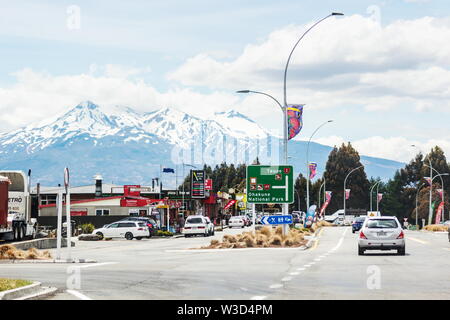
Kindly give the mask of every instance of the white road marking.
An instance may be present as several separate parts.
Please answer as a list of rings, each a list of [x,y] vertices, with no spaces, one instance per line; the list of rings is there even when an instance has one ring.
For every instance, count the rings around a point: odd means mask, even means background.
[[[316,259],[313,260],[317,262],[321,261],[321,259],[319,258]]]
[[[263,300],[267,297],[265,296],[255,296],[250,299],[251,300]]]
[[[80,268],[84,268],[97,267],[107,265],[117,264],[120,262],[106,262],[102,263],[98,263],[86,265],[80,266]]]
[[[429,242],[421,240],[411,237],[408,236],[407,239],[410,240],[423,244],[428,244]]]
[[[450,251],[450,248],[444,248],[442,249]]]
[[[316,262],[311,262],[308,264],[312,265],[316,264]]]
[[[299,275],[299,272],[292,272],[288,274],[294,276]]]
[[[295,270],[300,271],[302,271],[306,269],[304,268],[298,268]]]
[[[319,258],[325,258],[326,256],[327,255],[323,255],[319,256]]]
[[[269,288],[274,289],[280,288],[284,286],[281,284],[274,284],[270,286],[269,287]]]
[[[305,268],[307,268],[311,267],[311,264],[308,264],[304,265]]]
[[[92,299],[81,293],[75,290],[66,290],[67,293],[71,294],[76,297],[82,300],[92,300]]]
[[[292,280],[292,277],[285,277],[280,280],[284,282]]]

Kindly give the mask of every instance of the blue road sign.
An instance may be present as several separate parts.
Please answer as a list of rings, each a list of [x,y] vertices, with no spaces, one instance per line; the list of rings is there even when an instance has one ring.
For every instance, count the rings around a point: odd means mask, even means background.
[[[291,224],[293,223],[293,219],[292,215],[274,215],[272,216],[266,216],[262,217],[261,222],[262,224],[267,225],[289,224]]]

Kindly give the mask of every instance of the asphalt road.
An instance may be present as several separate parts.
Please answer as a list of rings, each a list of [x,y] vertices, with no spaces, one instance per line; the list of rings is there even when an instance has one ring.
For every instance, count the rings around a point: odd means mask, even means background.
[[[357,256],[357,234],[352,234],[350,227],[330,227],[322,230],[319,234],[317,243],[309,250],[260,248],[252,249],[205,250],[186,250],[208,244],[212,238],[143,239],[130,241],[122,240],[95,242],[77,242],[77,246],[72,249],[74,258],[95,259],[97,264],[0,264],[0,277],[18,278],[42,281],[43,285],[59,287],[59,293],[50,299],[199,299],[229,299],[233,300],[286,299],[450,299],[450,246],[447,233],[435,233],[406,231],[406,256],[398,256],[393,252],[371,251],[365,256]],[[73,279],[73,274],[79,271],[80,287],[67,292],[67,280]],[[215,238],[221,238],[224,233],[239,233],[243,229],[227,229],[223,232],[216,232]],[[67,269],[74,266],[81,267],[75,271]]]

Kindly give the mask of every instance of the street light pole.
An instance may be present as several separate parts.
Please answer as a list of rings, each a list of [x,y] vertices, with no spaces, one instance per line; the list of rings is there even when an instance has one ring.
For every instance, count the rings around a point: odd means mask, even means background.
[[[328,123],[334,122],[332,121],[334,120],[329,120],[323,123],[318,127],[316,129],[312,134],[309,139],[307,146],[306,158],[307,174],[307,200],[306,198],[307,209],[308,209],[310,204],[309,201],[309,191],[310,177],[309,158],[309,148],[312,138],[319,129]]]
[[[424,183],[423,183],[421,184],[420,184],[417,190],[416,195],[416,221],[415,223],[417,229],[418,223],[418,195],[420,190],[424,185]]]
[[[372,208],[372,196],[373,188],[378,185],[381,181],[381,180],[379,181],[372,186],[370,190],[370,211],[374,210]]]
[[[433,174],[433,170],[430,157],[428,159],[430,171],[430,176],[431,182],[429,194],[429,220],[428,218],[429,223],[427,224],[431,224],[432,210],[431,204],[432,200],[432,186]],[[416,148],[420,150],[416,145],[411,145],[411,146]],[[431,156],[431,153],[430,154]],[[425,158],[424,159],[425,161]]]
[[[344,221],[345,223],[346,207],[346,183],[347,179],[351,174],[352,173],[357,170],[364,167],[363,165],[359,166],[360,167],[355,168],[348,173],[344,180],[344,195],[343,193],[344,199]]]

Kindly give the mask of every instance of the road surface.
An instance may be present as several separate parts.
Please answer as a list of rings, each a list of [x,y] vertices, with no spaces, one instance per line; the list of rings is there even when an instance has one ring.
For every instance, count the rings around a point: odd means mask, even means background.
[[[369,251],[365,256],[357,256],[357,234],[352,234],[350,227],[328,227],[321,230],[318,235],[318,241],[309,250],[261,248],[202,251],[185,249],[207,245],[212,238],[194,238],[127,240],[92,242],[78,242],[72,252],[74,258],[95,259],[97,264],[0,264],[0,277],[28,279],[41,281],[45,285],[60,288],[59,292],[49,299],[182,299],[229,299],[233,300],[308,299],[450,299],[450,246],[447,233],[432,233],[406,230],[406,256],[397,256],[394,252]],[[224,233],[241,233],[242,229],[227,229],[223,232],[216,232],[215,238],[220,239]],[[67,279],[76,286],[67,291]],[[74,276],[79,271],[79,288]],[[75,271],[71,267],[82,267]]]

